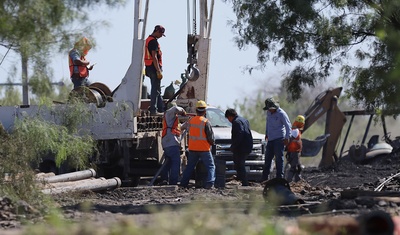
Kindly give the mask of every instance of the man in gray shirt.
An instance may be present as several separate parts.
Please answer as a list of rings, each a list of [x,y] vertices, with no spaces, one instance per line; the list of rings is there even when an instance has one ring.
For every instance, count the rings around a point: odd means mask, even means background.
[[[176,185],[179,180],[180,168],[181,163],[180,150],[181,134],[181,130],[178,115],[186,116],[185,110],[181,107],[177,106],[175,103],[171,102],[168,106],[168,110],[164,113],[163,120],[162,143],[166,164],[161,174],[161,178],[163,181],[167,181],[169,185]]]
[[[262,110],[267,110],[266,127],[266,132],[265,138],[267,142],[266,151],[265,162],[261,182],[268,180],[270,172],[272,161],[275,155],[276,169],[276,178],[284,178],[284,151],[285,147],[288,143],[290,137],[291,125],[290,121],[286,113],[273,98],[269,98],[265,100],[265,106]]]

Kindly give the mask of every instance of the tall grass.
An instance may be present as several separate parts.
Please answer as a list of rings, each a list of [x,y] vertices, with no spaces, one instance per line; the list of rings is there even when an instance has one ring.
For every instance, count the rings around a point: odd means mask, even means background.
[[[50,106],[41,106],[38,111],[37,115],[30,116],[26,115],[15,120],[14,126],[10,133],[6,132],[2,126],[0,126],[0,197],[8,197],[14,201],[23,200],[31,206],[35,208],[40,214],[45,214],[50,208],[50,204],[49,199],[44,196],[37,187],[34,176],[35,171],[44,156],[49,156],[54,158],[58,166],[65,163],[72,169],[83,169],[89,167],[89,156],[93,155],[96,149],[94,140],[88,135],[78,135],[78,126],[82,124],[83,120],[87,119],[87,112],[81,111],[86,107],[82,104],[68,107],[61,112],[54,107]],[[53,121],[45,119],[40,115],[41,111],[49,111],[55,118]],[[66,116],[70,119],[74,119],[74,122],[67,122],[69,125],[57,124],[54,120],[64,120]]]

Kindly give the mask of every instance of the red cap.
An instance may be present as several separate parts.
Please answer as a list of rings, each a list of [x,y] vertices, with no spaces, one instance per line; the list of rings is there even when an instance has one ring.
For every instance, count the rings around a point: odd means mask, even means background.
[[[158,32],[162,33],[163,36],[167,36],[163,33],[165,32],[165,28],[164,27],[160,25],[156,25],[153,32]]]

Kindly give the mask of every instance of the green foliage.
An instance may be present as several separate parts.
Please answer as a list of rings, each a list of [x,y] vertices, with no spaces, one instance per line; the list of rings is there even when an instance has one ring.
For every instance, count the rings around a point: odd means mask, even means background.
[[[233,3],[233,9],[238,19],[232,23],[232,28],[236,31],[237,35],[235,39],[239,48],[244,48],[248,45],[254,45],[259,49],[258,56],[259,66],[264,67],[268,61],[293,65],[293,69],[285,75],[284,84],[289,93],[288,100],[293,101],[298,99],[306,93],[306,87],[314,88],[332,75],[337,68],[341,68],[341,81],[346,84],[347,95],[353,99],[355,103],[369,109],[379,108],[398,112],[400,84],[399,80],[400,46],[399,38],[400,34],[400,1],[372,1],[358,0],[348,1],[326,0],[299,0],[293,1],[277,0],[259,0],[255,1],[239,0],[224,0]]]
[[[6,88],[3,97],[5,98],[0,99],[0,105],[3,106],[9,106],[21,103],[21,95],[20,91],[19,91],[12,87],[8,87],[10,88]]]
[[[33,159],[25,159],[27,162],[40,163],[41,159],[49,153],[55,157],[56,166],[60,167],[62,163],[67,161],[72,169],[82,169],[88,166],[88,158],[93,151],[94,142],[90,136],[77,136],[76,133],[70,133],[67,127],[59,125],[36,118],[31,118],[27,117],[22,120],[17,120],[12,137],[15,138],[14,142],[17,142],[21,146],[19,150],[20,154],[29,156]],[[29,146],[25,144],[29,142]]]
[[[85,105],[76,104],[65,109],[56,109],[66,105],[44,106],[39,106],[38,116],[28,116],[28,114],[23,115],[16,119],[12,133],[8,134],[1,126],[0,131],[0,186],[0,195],[5,195],[13,199],[14,201],[23,200],[36,208],[40,214],[46,214],[51,206],[48,199],[41,193],[36,184],[33,169],[37,168],[44,157],[53,157],[58,167],[62,165],[70,167],[67,169],[87,169],[89,166],[89,157],[94,155],[96,148],[96,143],[91,136],[80,133],[78,136],[79,125],[84,125],[90,116]],[[54,117],[54,121],[44,120],[39,114],[44,113],[50,109]],[[65,117],[61,121],[71,119],[75,120],[68,122],[68,127],[55,122],[60,120],[56,117]]]
[[[11,80],[15,81],[16,71],[15,63],[21,66],[21,78],[22,83],[32,84],[32,93],[41,96],[45,96],[49,94],[53,94],[53,87],[50,85],[53,79],[52,69],[49,67],[52,55],[57,52],[63,52],[64,55],[72,46],[77,39],[83,36],[91,37],[93,30],[108,26],[107,22],[93,22],[89,20],[90,10],[105,5],[110,8],[124,5],[126,0],[63,0],[59,1],[37,0],[5,0],[0,7],[0,46],[12,51],[20,56],[18,61],[12,61],[10,76]],[[92,38],[94,45],[96,41]],[[19,102],[12,104],[21,104]]]

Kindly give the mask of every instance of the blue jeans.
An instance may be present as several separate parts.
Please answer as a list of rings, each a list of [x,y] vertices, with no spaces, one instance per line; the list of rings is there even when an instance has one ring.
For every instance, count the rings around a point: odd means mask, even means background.
[[[167,180],[170,186],[171,185],[175,185],[178,183],[180,171],[181,158],[180,157],[180,146],[172,146],[164,148],[164,153],[166,164],[164,168],[161,173],[161,179],[163,180]]]
[[[89,78],[71,78],[71,80],[74,86],[74,90],[75,89],[82,86],[88,86],[92,83],[87,79]]]
[[[283,138],[279,138],[271,141],[268,141],[266,148],[266,153],[264,167],[262,176],[261,181],[263,181],[268,180],[270,172],[271,166],[272,161],[275,155],[276,169],[276,178],[284,178],[284,145]]]
[[[146,69],[146,75],[150,78],[151,82],[151,87],[150,98],[151,100],[150,104],[149,111],[153,113],[157,111],[158,112],[164,112],[164,105],[161,94],[161,80],[157,78],[157,76],[156,72],[150,69]]]
[[[180,185],[184,187],[187,187],[192,174],[193,174],[195,167],[199,160],[203,160],[202,161],[207,172],[206,185],[203,186],[207,188],[214,186],[215,176],[215,166],[213,157],[210,151],[189,151],[188,162],[183,174]]]

